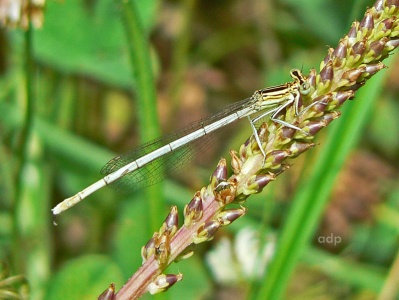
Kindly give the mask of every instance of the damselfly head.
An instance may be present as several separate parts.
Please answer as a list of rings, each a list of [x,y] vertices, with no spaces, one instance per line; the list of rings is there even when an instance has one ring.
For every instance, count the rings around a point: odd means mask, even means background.
[[[303,84],[306,80],[306,79],[303,75],[301,71],[302,70],[297,69],[293,69],[290,71],[290,75],[294,80],[295,81],[300,84]]]
[[[303,95],[308,95],[311,89],[311,86],[306,77],[302,74],[301,70],[297,69],[292,69],[290,72],[291,77],[293,78],[295,82],[299,85],[299,92]]]

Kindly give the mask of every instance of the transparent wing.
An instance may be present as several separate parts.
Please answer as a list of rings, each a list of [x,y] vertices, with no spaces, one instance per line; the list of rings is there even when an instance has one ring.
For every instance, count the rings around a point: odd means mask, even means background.
[[[144,188],[157,183],[162,180],[169,174],[175,173],[190,161],[193,157],[193,153],[200,153],[211,146],[214,136],[212,133],[204,136],[158,158],[152,161],[140,168],[111,183],[110,186],[120,190],[128,192]],[[232,104],[217,113],[195,122],[189,124],[185,127],[162,137],[157,138],[142,145],[134,150],[111,159],[101,170],[102,175],[107,175],[151,152],[176,140],[194,131],[202,128],[212,123],[253,104],[253,98],[248,98]]]

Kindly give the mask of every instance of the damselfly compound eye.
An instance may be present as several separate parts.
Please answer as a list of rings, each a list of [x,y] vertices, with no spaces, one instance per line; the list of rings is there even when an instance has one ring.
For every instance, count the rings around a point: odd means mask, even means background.
[[[311,87],[311,86],[309,82],[305,81],[305,82],[301,84],[300,89],[300,93],[303,95],[308,95],[310,91]]]

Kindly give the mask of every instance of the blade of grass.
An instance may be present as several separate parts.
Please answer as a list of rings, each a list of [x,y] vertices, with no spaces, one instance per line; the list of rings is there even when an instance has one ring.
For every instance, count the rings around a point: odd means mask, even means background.
[[[135,1],[120,1],[121,7],[121,14],[125,29],[129,52],[130,60],[132,65],[133,75],[136,83],[137,101],[137,108],[138,114],[140,135],[142,142],[152,140],[160,135],[160,130],[157,111],[156,94],[156,90],[150,54],[151,50],[149,46],[146,33],[141,23],[141,21]],[[150,227],[152,231],[156,231],[159,227],[160,221],[163,215],[160,204],[163,200],[162,189],[161,185],[157,185],[152,188],[146,190],[146,194],[148,199]]]
[[[52,248],[52,241],[48,238],[42,238],[51,236],[50,231],[51,218],[48,208],[50,207],[51,191],[50,185],[53,177],[53,171],[49,162],[45,157],[43,149],[43,143],[38,139],[36,134],[33,134],[30,145],[29,157],[24,166],[24,174],[19,183],[20,195],[20,199],[16,211],[16,220],[21,244],[19,250],[14,252],[13,255],[18,254],[23,261],[24,273],[29,280],[30,290],[31,290],[29,299],[37,300],[42,299],[45,292],[46,285],[50,277],[51,272]]]
[[[377,75],[358,92],[356,101],[343,109],[343,115],[339,122],[333,126],[317,161],[311,176],[297,186],[301,187],[295,197],[280,238],[276,252],[276,256],[271,265],[270,270],[261,287],[256,299],[281,299],[300,256],[305,250],[315,231],[324,211],[337,175],[350,151],[357,143],[363,131],[374,104],[382,88],[385,72]]]
[[[24,55],[26,60],[24,68],[25,80],[25,89],[26,109],[24,114],[23,121],[17,130],[21,129],[18,153],[20,157],[18,168],[15,198],[13,205],[13,210],[14,216],[13,220],[14,238],[13,245],[14,249],[12,253],[14,261],[14,267],[19,273],[26,274],[29,279],[32,292],[30,294],[30,299],[43,299],[44,289],[50,273],[51,246],[49,239],[43,239],[43,237],[49,236],[48,225],[50,222],[50,215],[46,209],[49,205],[49,190],[46,183],[50,176],[46,169],[41,156],[42,152],[40,142],[35,138],[34,133],[35,108],[37,102],[35,64],[33,60],[34,51],[33,46],[34,30],[30,21],[27,30],[25,33],[25,48]]]
[[[190,23],[192,22],[193,14],[196,2],[195,0],[183,0],[182,3],[182,11],[183,18],[182,23],[180,27],[180,31],[173,50],[172,65],[172,81],[169,93],[172,104],[172,116],[175,116],[178,108],[181,88],[184,77],[187,67],[188,55],[192,34]]]
[[[23,220],[19,219],[22,199],[22,191],[24,184],[24,178],[26,174],[26,166],[29,160],[29,148],[32,136],[32,132],[35,106],[35,95],[34,90],[35,82],[33,56],[33,29],[28,23],[28,28],[24,35],[25,41],[25,47],[24,51],[25,59],[24,72],[25,76],[26,106],[23,123],[21,123],[19,140],[17,152],[19,157],[19,161],[16,180],[17,179],[15,195],[15,199],[13,204],[14,222],[13,226],[14,230],[14,245],[15,249],[14,254],[14,267],[21,272],[25,272],[24,262],[25,260],[22,254],[18,249],[20,249],[24,242],[20,230],[21,230],[20,223]]]
[[[398,286],[399,264],[399,250],[396,255],[395,259],[392,265],[391,266],[388,276],[387,276],[384,284],[378,297],[378,300],[391,299],[393,299],[398,296]]]

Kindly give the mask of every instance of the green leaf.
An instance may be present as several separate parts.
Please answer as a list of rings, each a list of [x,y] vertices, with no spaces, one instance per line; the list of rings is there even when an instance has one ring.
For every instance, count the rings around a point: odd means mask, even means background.
[[[322,1],[306,0],[301,1],[291,0],[284,0],[280,3],[289,7],[290,12],[294,11],[298,21],[300,21],[306,28],[306,35],[308,36],[312,34],[323,40],[332,46],[336,44],[341,37],[343,32],[349,29],[350,23],[356,19],[361,19],[363,13],[364,7],[373,5],[373,1],[353,1],[343,0],[339,1],[335,0],[326,0]],[[284,23],[286,23],[286,19],[284,19]],[[296,26],[292,28],[298,28]]]
[[[115,264],[115,263],[105,256],[99,255],[89,255],[73,260],[71,260],[62,267],[49,283],[49,287],[45,299],[64,299],[73,300],[96,299],[113,281],[118,289],[123,283],[120,269]]]
[[[75,0],[63,1],[65,2],[51,1],[47,3],[46,18],[43,29],[35,32],[35,57],[41,62],[67,74],[83,74],[112,85],[123,87],[131,87],[132,80],[126,42],[122,28],[118,8],[112,0],[102,0],[92,7],[85,6],[85,2]],[[144,27],[147,31],[153,24],[157,0],[140,1],[139,11]]]
[[[168,292],[168,299],[203,299],[210,295],[212,290],[211,280],[205,267],[204,261],[199,258],[198,254],[194,254],[193,256],[186,260],[180,261],[177,263],[173,264],[167,269],[165,273],[172,274],[183,273],[183,280],[175,284]]]
[[[141,253],[141,247],[146,244],[151,237],[148,227],[149,225],[149,220],[147,214],[148,206],[144,199],[134,199],[131,197],[120,206],[120,214],[117,218],[118,221],[115,227],[114,233],[115,232],[112,255],[121,267],[125,278],[129,278],[142,264]],[[159,220],[159,228],[161,225],[163,220]],[[167,211],[165,209],[165,216],[167,215]]]
[[[313,268],[320,270],[343,283],[348,283],[356,287],[366,289],[378,293],[381,289],[384,283],[384,277],[385,273],[382,269],[370,264],[359,263],[349,259],[342,258],[312,247],[308,247],[304,253],[302,258],[307,264]]]
[[[393,158],[397,155],[399,148],[399,120],[397,117],[399,113],[399,105],[396,98],[385,98],[378,101],[372,116],[371,120],[370,129],[368,133],[369,138],[377,149],[386,155]]]

